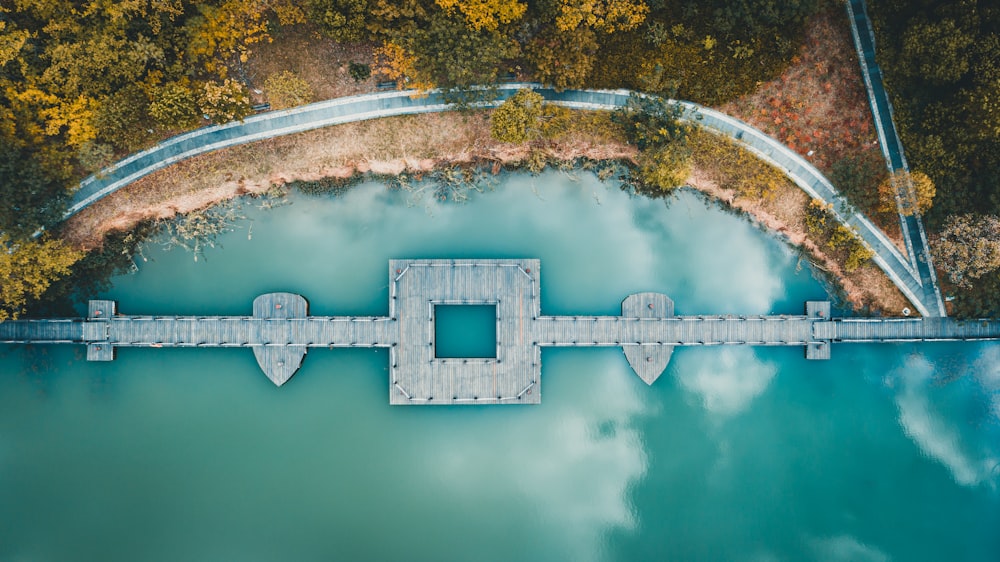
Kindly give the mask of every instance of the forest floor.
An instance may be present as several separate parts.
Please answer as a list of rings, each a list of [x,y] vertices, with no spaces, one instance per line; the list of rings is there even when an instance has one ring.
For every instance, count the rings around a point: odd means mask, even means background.
[[[291,182],[350,177],[360,173],[387,174],[418,173],[439,167],[476,163],[493,163],[494,169],[519,166],[531,161],[567,162],[578,159],[635,161],[636,149],[606,127],[588,127],[588,117],[557,138],[518,145],[499,143],[490,136],[488,112],[474,112],[401,117],[349,124],[238,146],[186,160],[146,177],[89,207],[69,220],[62,236],[83,249],[99,246],[107,232],[130,229],[146,220],[164,220],[246,194],[262,193]],[[802,52],[780,78],[762,85],[758,92],[720,108],[772,134],[804,155],[826,173],[838,159],[857,152],[878,149],[847,25],[835,19],[835,14],[817,18],[811,25]],[[904,297],[878,268],[870,264],[849,273],[843,269],[841,256],[809,237],[803,225],[807,196],[789,182],[772,198],[744,199],[716,184],[712,170],[694,169],[688,184],[706,193],[802,248],[816,265],[837,281],[851,305],[895,314],[908,305]],[[356,83],[348,74],[348,62],[372,63],[372,45],[339,45],[310,32],[286,33],[277,34],[274,43],[259,46],[246,66],[250,81],[259,88],[271,73],[290,69],[310,83],[318,100],[373,91],[377,77]]]

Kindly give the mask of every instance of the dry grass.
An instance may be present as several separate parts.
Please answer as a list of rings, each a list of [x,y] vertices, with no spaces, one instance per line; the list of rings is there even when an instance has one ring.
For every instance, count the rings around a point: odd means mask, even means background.
[[[230,148],[189,159],[148,176],[90,206],[67,221],[62,236],[76,246],[89,249],[99,246],[107,232],[130,229],[146,219],[160,220],[201,209],[239,195],[261,193],[296,180],[309,181],[332,177],[347,178],[359,173],[398,174],[406,170],[423,171],[439,166],[483,162],[518,164],[539,153],[548,160],[569,160],[584,158],[594,160],[633,159],[637,151],[616,137],[614,130],[582,132],[572,129],[554,139],[519,145],[507,145],[493,140],[489,133],[488,113],[483,112],[469,113],[447,113],[398,117],[342,125]],[[579,120],[588,124],[593,118]]]
[[[775,80],[764,84],[755,92],[722,107],[723,112],[736,116],[773,136],[808,159],[820,170],[828,173],[832,165],[846,156],[868,150],[878,150],[877,137],[846,16],[839,7],[815,18],[810,22],[805,43],[789,68]]]

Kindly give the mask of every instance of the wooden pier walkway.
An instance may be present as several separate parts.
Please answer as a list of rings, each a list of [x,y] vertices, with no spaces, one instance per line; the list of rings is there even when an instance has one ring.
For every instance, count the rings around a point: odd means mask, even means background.
[[[28,344],[69,343],[86,345],[88,361],[111,361],[117,348],[221,347],[251,347],[264,373],[279,387],[298,370],[309,348],[380,347],[390,349],[390,404],[491,404],[540,402],[541,347],[621,347],[634,371],[650,385],[662,374],[676,346],[748,345],[805,347],[806,359],[829,359],[831,343],[1000,340],[1000,320],[963,321],[947,318],[830,318],[830,302],[807,302],[804,315],[739,316],[731,315],[674,316],[674,301],[660,293],[637,293],[623,300],[621,316],[542,316],[540,309],[540,262],[535,259],[501,260],[391,260],[389,266],[390,290],[389,316],[309,317],[306,299],[291,293],[271,293],[255,298],[250,316],[130,316],[118,314],[115,301],[90,301],[87,318],[11,321],[0,323],[0,343]],[[437,357],[436,306],[487,305],[496,310],[496,350],[493,357],[465,358]]]

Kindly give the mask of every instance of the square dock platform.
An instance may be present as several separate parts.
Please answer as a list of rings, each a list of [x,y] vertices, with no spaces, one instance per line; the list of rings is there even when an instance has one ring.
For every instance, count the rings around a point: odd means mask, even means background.
[[[399,324],[399,341],[390,350],[390,402],[395,405],[504,404],[514,403],[535,404],[540,402],[539,381],[541,366],[540,348],[532,342],[532,326],[540,311],[538,274],[540,261],[536,259],[512,260],[390,260],[390,317]],[[435,356],[434,307],[438,305],[492,305],[496,307],[496,358],[440,358]]]

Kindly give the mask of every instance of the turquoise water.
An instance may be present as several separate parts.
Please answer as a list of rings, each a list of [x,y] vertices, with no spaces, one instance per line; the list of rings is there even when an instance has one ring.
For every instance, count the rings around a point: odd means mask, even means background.
[[[932,345],[835,346],[830,362],[806,362],[801,349],[730,348],[678,349],[664,375],[650,388],[632,373],[619,350],[544,350],[541,406],[405,408],[389,406],[386,352],[312,350],[297,375],[280,390],[272,386],[247,350],[120,350],[113,364],[87,364],[76,348],[4,349],[0,358],[0,560],[998,560],[1000,551],[1000,345]],[[629,293],[654,290],[673,296],[678,313],[801,313],[802,300],[824,298],[824,290],[794,253],[754,227],[686,193],[666,203],[631,197],[584,174],[551,173],[536,177],[516,175],[465,205],[442,203],[368,183],[336,198],[291,197],[291,205],[264,211],[247,202],[246,219],[195,263],[190,253],[148,245],[137,274],[118,277],[109,293],[124,313],[247,314],[256,294],[288,290],[307,296],[313,314],[387,314],[387,260],[392,257],[540,257],[543,313],[615,314]]]
[[[434,356],[441,358],[497,358],[497,305],[434,305]]]

